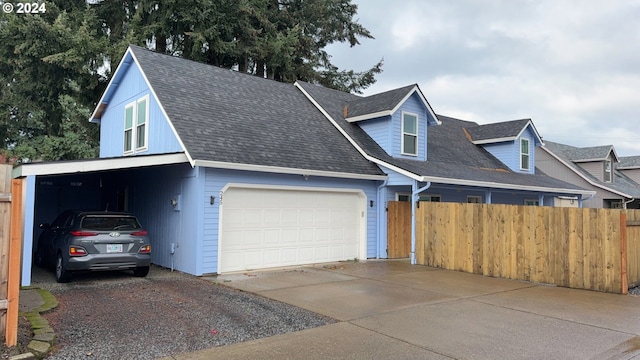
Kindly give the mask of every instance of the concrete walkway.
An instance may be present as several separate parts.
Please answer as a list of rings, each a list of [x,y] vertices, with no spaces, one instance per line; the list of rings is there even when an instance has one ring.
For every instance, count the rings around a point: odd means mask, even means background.
[[[640,297],[599,293],[487,277],[420,266],[413,266],[403,260],[354,262],[220,276],[211,279],[226,285],[304,308],[337,319],[337,323],[317,328],[166,358],[179,360],[220,358],[243,359],[456,359],[640,359]]]

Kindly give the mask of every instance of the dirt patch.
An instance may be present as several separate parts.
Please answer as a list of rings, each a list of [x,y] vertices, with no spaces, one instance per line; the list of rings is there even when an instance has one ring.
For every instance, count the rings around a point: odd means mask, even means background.
[[[33,335],[29,321],[23,316],[19,316],[18,321],[17,346],[7,347],[3,338],[0,342],[0,359],[6,359],[26,352],[27,346],[31,340]]]

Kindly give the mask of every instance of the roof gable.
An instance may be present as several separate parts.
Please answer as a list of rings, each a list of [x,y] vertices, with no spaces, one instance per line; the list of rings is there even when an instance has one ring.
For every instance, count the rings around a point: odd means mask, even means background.
[[[395,89],[365,97],[361,97],[346,101],[343,110],[343,116],[347,122],[356,122],[385,116],[389,116],[395,113],[413,94],[417,94],[420,100],[435,121],[434,124],[439,124],[439,120],[428,102],[422,93],[417,84],[415,84]]]
[[[541,148],[555,158],[561,163],[586,181],[595,186],[628,198],[635,198],[640,197],[640,186],[614,167],[613,170],[614,181],[610,183],[602,181],[577,164],[586,157],[598,156],[602,161],[607,157],[603,154],[608,154],[609,146],[584,148],[579,148],[564,144],[547,141]]]
[[[148,85],[182,144],[192,166],[208,164],[250,164],[254,170],[260,168],[294,169],[378,176],[383,174],[379,168],[362,157],[351,145],[294,86],[151,51],[135,46],[130,46],[91,119],[99,119],[100,107],[107,105],[113,90],[117,85],[124,68],[135,62],[141,70]]]
[[[542,139],[534,125],[531,119],[522,119],[516,120],[480,125],[467,129],[470,135],[473,143],[477,145],[509,141],[513,141],[519,138],[526,129],[530,128],[534,135],[536,140],[536,145],[542,144]]]
[[[613,145],[604,145],[602,146],[588,147],[580,148],[574,147],[574,148],[565,150],[565,152],[569,158],[571,160],[575,162],[586,162],[603,161],[607,159],[613,154],[614,161],[619,161]]]

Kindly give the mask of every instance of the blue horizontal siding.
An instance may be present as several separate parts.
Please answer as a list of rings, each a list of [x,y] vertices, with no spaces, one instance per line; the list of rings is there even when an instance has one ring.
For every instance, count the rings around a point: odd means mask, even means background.
[[[176,136],[172,130],[159,105],[150,90],[137,64],[133,63],[126,71],[125,75],[119,84],[111,84],[117,87],[113,96],[103,114],[100,125],[100,157],[115,157],[124,155],[124,112],[127,105],[147,95],[149,96],[148,143],[148,149],[138,154],[156,154],[180,152],[183,150]]]
[[[413,95],[408,98],[392,116],[392,120],[391,151],[390,155],[396,157],[409,159],[427,161],[427,146],[428,110],[415,92]],[[403,155],[401,147],[402,141],[402,116],[403,112],[406,112],[418,115],[418,156]]]

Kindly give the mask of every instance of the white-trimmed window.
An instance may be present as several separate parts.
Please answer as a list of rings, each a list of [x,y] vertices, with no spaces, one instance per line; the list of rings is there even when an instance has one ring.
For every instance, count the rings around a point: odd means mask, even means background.
[[[409,113],[402,112],[402,145],[401,143],[402,150],[402,154],[407,155],[417,156],[418,152],[418,115]]]
[[[149,96],[147,95],[125,106],[124,137],[124,153],[129,154],[142,151],[147,150],[148,146],[147,142],[148,142]]]
[[[525,199],[524,201],[524,205],[529,206],[539,206],[539,200],[535,199]]]
[[[530,151],[529,140],[527,139],[522,138],[520,142],[520,169],[525,170],[529,170],[530,168]]]
[[[467,196],[467,203],[474,203],[481,204],[482,202],[482,196],[476,196],[471,195]]]
[[[609,183],[612,182],[613,177],[612,176],[612,163],[610,159],[606,159],[608,160],[605,160],[604,169],[604,181]]]

